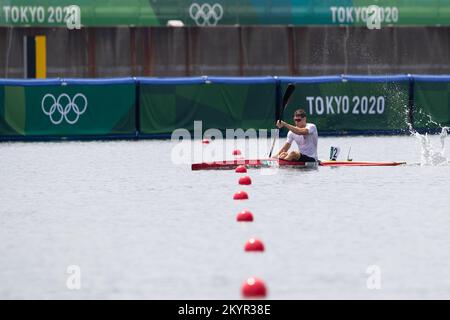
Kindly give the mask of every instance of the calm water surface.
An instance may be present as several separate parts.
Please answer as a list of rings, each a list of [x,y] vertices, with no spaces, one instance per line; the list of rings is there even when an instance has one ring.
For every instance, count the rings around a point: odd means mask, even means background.
[[[253,185],[240,188],[237,183],[238,175],[232,171],[206,171],[192,172],[187,164],[175,165],[170,157],[176,143],[165,141],[77,142],[42,143],[0,143],[0,299],[239,299],[241,283],[250,276],[260,277],[267,283],[270,299],[389,299],[450,299],[450,166],[420,166],[421,148],[415,137],[399,137],[367,137],[319,138],[319,157],[326,160],[331,145],[341,146],[341,159],[345,159],[350,146],[354,160],[406,161],[414,164],[400,167],[320,168],[316,170],[249,170]],[[80,266],[81,274],[81,290],[69,290],[66,285],[69,275],[66,268],[72,265]],[[265,243],[266,251],[261,254],[244,253],[243,247],[246,240],[254,235]],[[368,266],[379,267],[381,289],[368,290]],[[255,223],[243,225],[235,221],[235,214],[246,207],[255,214]],[[207,151],[205,158],[221,159],[210,151],[221,144],[217,141],[204,147],[197,140],[194,144],[197,159],[202,148]],[[266,156],[271,141],[263,141],[261,148],[246,153],[248,157]],[[233,201],[232,195],[241,188],[249,192],[249,201]],[[230,155],[233,145],[228,140],[226,154]],[[431,141],[438,147],[439,139],[434,136]]]

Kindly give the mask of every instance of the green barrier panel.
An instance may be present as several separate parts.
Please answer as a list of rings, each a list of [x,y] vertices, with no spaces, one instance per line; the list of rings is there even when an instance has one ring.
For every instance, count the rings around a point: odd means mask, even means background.
[[[17,135],[22,134],[14,130],[14,129],[9,123],[9,121],[7,121],[6,116],[5,103],[2,103],[2,101],[5,101],[5,88],[4,86],[0,86],[0,136],[13,135]]]
[[[302,108],[308,113],[309,121],[316,124],[320,133],[360,133],[395,132],[407,130],[410,115],[416,129],[431,129],[450,125],[450,76],[331,76],[327,77],[250,77],[246,78],[212,77],[161,79],[147,78],[135,79],[59,80],[0,80],[0,138],[67,137],[93,136],[108,137],[134,137],[137,130],[144,136],[170,135],[175,129],[184,128],[194,132],[194,121],[202,121],[202,131],[212,128],[221,129],[274,129],[275,107],[279,102],[288,83],[296,83],[296,89],[284,114],[284,120],[292,123],[292,114],[295,109]],[[412,97],[415,100],[411,115]],[[135,105],[139,98],[139,106]]]
[[[266,83],[247,84],[227,83],[185,83],[180,82],[176,84],[170,83],[140,83],[140,134],[168,134],[181,127],[193,132],[194,128],[194,121],[202,121],[203,130],[214,128],[221,130],[239,128],[246,130],[250,128],[260,129],[264,128],[268,129],[273,128],[274,120],[274,107],[276,92],[276,83],[273,79]]]
[[[450,78],[445,82],[424,82],[416,81],[414,87],[414,106],[413,110],[414,128],[417,129],[432,129],[441,128],[444,126],[450,126]]]
[[[308,116],[308,122],[316,123],[319,133],[336,133],[344,134],[348,132],[358,132],[362,133],[377,132],[390,132],[407,129],[407,125],[409,89],[409,81],[371,83],[367,82],[339,81],[321,83],[297,83],[295,92],[289,104],[284,113],[284,120],[293,124],[292,115],[296,109],[303,108]],[[287,86],[287,83],[283,82],[282,87],[283,93]],[[293,78],[288,82],[296,82]]]
[[[51,85],[0,85],[0,136],[64,136],[68,137],[90,135],[100,136],[107,135],[135,135],[135,105],[136,95],[135,84],[131,82],[124,84],[94,84],[81,82],[77,84]]]
[[[325,0],[215,0],[211,1],[171,0],[158,1],[152,0],[74,0],[0,0],[0,25],[65,27],[67,20],[70,16],[69,5],[79,5],[81,13],[81,25],[86,26],[115,26],[119,25],[150,26],[166,25],[169,20],[180,20],[186,25],[208,26],[215,25],[365,25],[367,20],[369,6],[376,5],[380,7],[382,25],[450,25],[450,0],[337,0],[333,1]]]

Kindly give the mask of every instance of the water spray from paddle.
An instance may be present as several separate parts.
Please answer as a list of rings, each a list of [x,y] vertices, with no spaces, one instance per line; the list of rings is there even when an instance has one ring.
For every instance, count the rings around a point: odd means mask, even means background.
[[[445,155],[445,139],[447,136],[450,129],[449,127],[442,126],[442,125],[432,120],[431,115],[426,115],[429,119],[428,124],[432,124],[436,125],[442,129],[439,135],[441,145],[439,150],[435,150],[427,133],[421,134],[414,130],[411,124],[407,123],[409,128],[409,132],[420,142],[421,150],[421,166],[435,166],[450,165],[450,162]]]

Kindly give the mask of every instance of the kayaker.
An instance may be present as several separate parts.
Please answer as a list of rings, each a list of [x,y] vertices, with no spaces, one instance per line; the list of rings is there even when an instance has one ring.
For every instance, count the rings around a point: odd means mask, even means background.
[[[318,133],[316,126],[312,123],[307,123],[307,118],[306,113],[303,109],[299,109],[294,112],[294,118],[295,126],[289,124],[281,120],[278,121],[276,125],[280,129],[284,127],[288,129],[287,140],[286,142],[280,150],[275,156],[281,159],[289,161],[312,162],[316,162],[318,159],[317,153]],[[294,140],[297,144],[299,151],[294,151],[288,152]]]

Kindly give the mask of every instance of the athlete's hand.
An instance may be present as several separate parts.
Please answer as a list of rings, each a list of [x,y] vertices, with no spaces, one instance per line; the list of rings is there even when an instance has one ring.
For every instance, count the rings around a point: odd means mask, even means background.
[[[280,120],[278,120],[276,124],[276,125],[280,130],[283,126],[284,128],[284,122]]]

